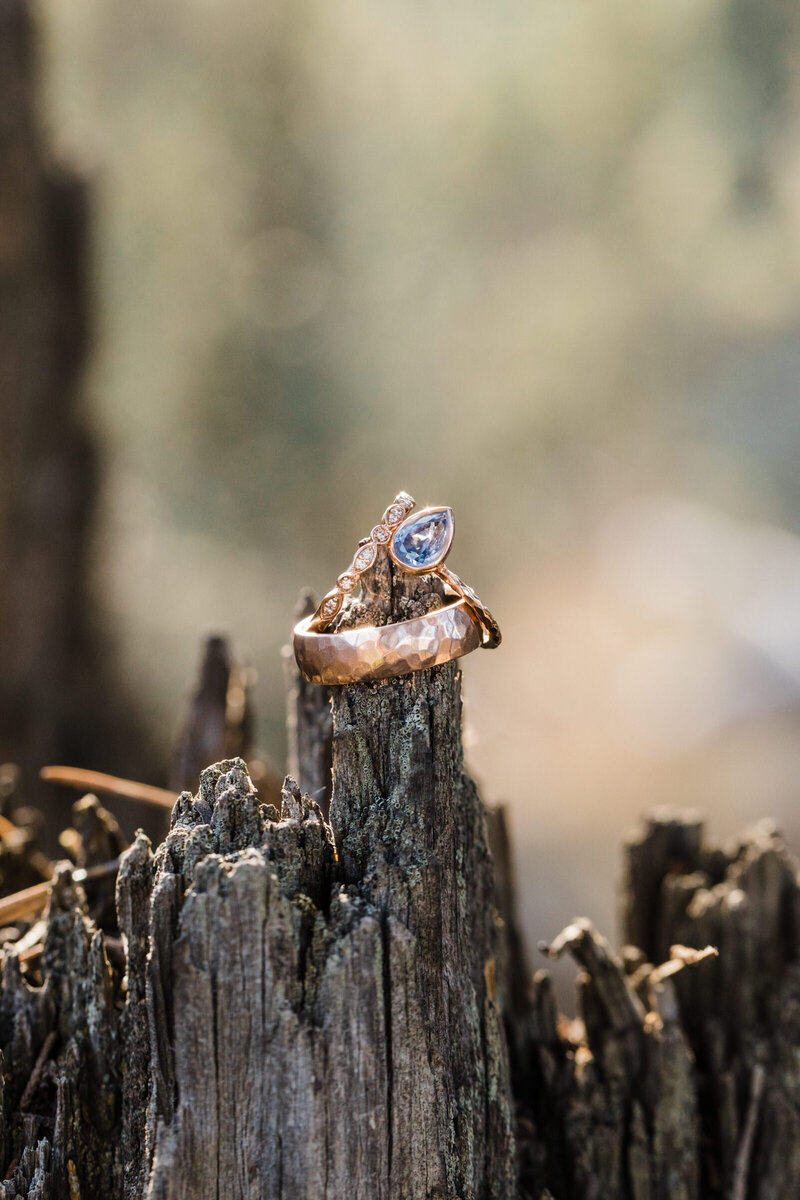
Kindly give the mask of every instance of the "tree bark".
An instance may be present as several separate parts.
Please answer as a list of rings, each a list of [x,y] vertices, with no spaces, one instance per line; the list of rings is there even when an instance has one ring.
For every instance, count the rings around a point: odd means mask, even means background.
[[[76,884],[73,867],[59,867],[43,929],[23,928],[6,948],[0,979],[0,1042],[4,1065],[0,1150],[5,1164],[0,1196],[43,1200],[238,1197],[417,1200],[669,1200],[771,1200],[798,1195],[800,1176],[798,957],[798,869],[773,829],[763,824],[729,852],[706,848],[697,816],[658,812],[628,845],[621,902],[626,934],[643,943],[617,952],[582,918],[543,948],[551,958],[570,953],[579,965],[576,1019],[560,1018],[547,972],[530,977],[515,923],[510,845],[501,812],[489,815],[494,872],[487,844],[487,815],[463,766],[460,732],[460,672],[453,664],[386,683],[333,689],[331,728],[333,775],[330,825],[317,804],[287,777],[278,812],[255,791],[242,759],[221,762],[203,772],[198,792],[178,798],[167,838],[154,852],[142,833],[121,858],[113,917],[101,886]],[[435,581],[399,576],[379,560],[362,604],[351,603],[342,619],[351,623],[409,616],[441,602]],[[91,864],[121,849],[115,822],[93,799],[76,805],[70,847],[79,865]],[[31,960],[28,947],[43,934],[42,952]]]
[[[334,786],[329,829],[318,806],[287,779],[280,816],[260,805],[241,766],[230,765],[205,774],[198,800],[180,800],[164,853],[157,856],[151,915],[150,1014],[166,1035],[153,1060],[152,1196],[189,1198],[210,1190],[228,1198],[250,1196],[256,1180],[264,1196],[383,1197],[510,1197],[514,1191],[512,1117],[500,1013],[487,989],[486,966],[492,959],[492,877],[480,800],[462,765],[459,672],[450,666],[381,685],[337,689],[332,716]],[[396,618],[441,602],[428,580],[415,581],[409,591],[384,563],[374,574],[369,605],[351,607],[349,620]]]
[[[645,948],[629,945],[617,956],[585,919],[573,923],[546,949],[553,958],[569,951],[579,964],[577,1021],[558,1024],[547,974],[536,976],[515,1085],[521,1104],[521,1185],[525,1196],[589,1197],[712,1200],[786,1200],[800,1194],[800,1122],[794,1097],[800,1094],[798,917],[800,908],[797,865],[769,823],[758,826],[729,851],[706,848],[698,815],[658,811],[626,848],[626,867],[621,896],[625,935]],[[711,944],[719,955],[695,954]]]
[[[307,682],[298,669],[291,646],[287,646],[284,651],[287,691],[288,770],[303,792],[307,792],[320,806],[325,816],[329,817],[332,780],[332,736],[331,689]],[[317,601],[309,591],[303,591],[295,616],[296,622],[312,614],[317,606]]]

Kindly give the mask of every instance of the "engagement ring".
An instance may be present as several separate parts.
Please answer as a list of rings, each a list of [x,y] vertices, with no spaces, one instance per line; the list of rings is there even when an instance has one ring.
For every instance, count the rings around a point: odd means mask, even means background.
[[[294,650],[300,670],[308,681],[329,685],[380,680],[431,667],[464,655],[479,647],[492,649],[500,644],[501,634],[497,623],[472,589],[444,564],[453,542],[454,520],[450,507],[428,507],[410,516],[416,501],[403,491],[386,510],[381,522],[359,546],[349,568],[338,577],[337,584],[323,599],[314,614],[299,623],[294,630]],[[451,602],[423,616],[386,625],[327,632],[342,607],[345,597],[357,587],[360,575],[374,564],[380,547],[386,547],[393,561],[402,569],[413,574],[431,573],[439,576],[449,590]]]

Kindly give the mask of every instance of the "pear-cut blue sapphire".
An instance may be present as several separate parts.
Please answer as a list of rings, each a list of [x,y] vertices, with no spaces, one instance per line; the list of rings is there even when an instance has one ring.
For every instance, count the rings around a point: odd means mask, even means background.
[[[403,566],[414,571],[431,569],[443,561],[452,541],[454,526],[452,510],[446,507],[424,512],[413,518],[407,518],[394,534],[391,546],[393,557]]]

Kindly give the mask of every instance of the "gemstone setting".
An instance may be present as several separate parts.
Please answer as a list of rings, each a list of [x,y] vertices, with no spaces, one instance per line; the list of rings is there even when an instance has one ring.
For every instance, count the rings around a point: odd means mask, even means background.
[[[343,598],[341,594],[333,593],[326,598],[320,610],[320,615],[327,620],[331,619],[339,610],[341,606]]]
[[[413,573],[418,573],[433,570],[443,562],[449,552],[454,532],[454,520],[452,510],[448,507],[431,507],[423,510],[412,517],[408,517],[394,532],[390,545],[391,556],[402,568]]]
[[[370,542],[359,550],[355,557],[353,565],[357,571],[362,572],[372,565],[376,557],[377,549],[374,543]]]
[[[396,525],[404,519],[407,509],[402,504],[394,504],[387,509],[384,520],[390,525]]]

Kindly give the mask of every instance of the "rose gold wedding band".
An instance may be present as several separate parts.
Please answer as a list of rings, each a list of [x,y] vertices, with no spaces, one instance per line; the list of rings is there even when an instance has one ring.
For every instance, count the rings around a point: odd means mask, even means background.
[[[294,652],[302,674],[311,682],[328,685],[378,681],[435,666],[465,655],[482,645],[484,632],[467,601],[460,599],[422,616],[382,626],[368,626],[331,633],[318,633],[310,630],[311,616],[299,622],[293,632]]]

